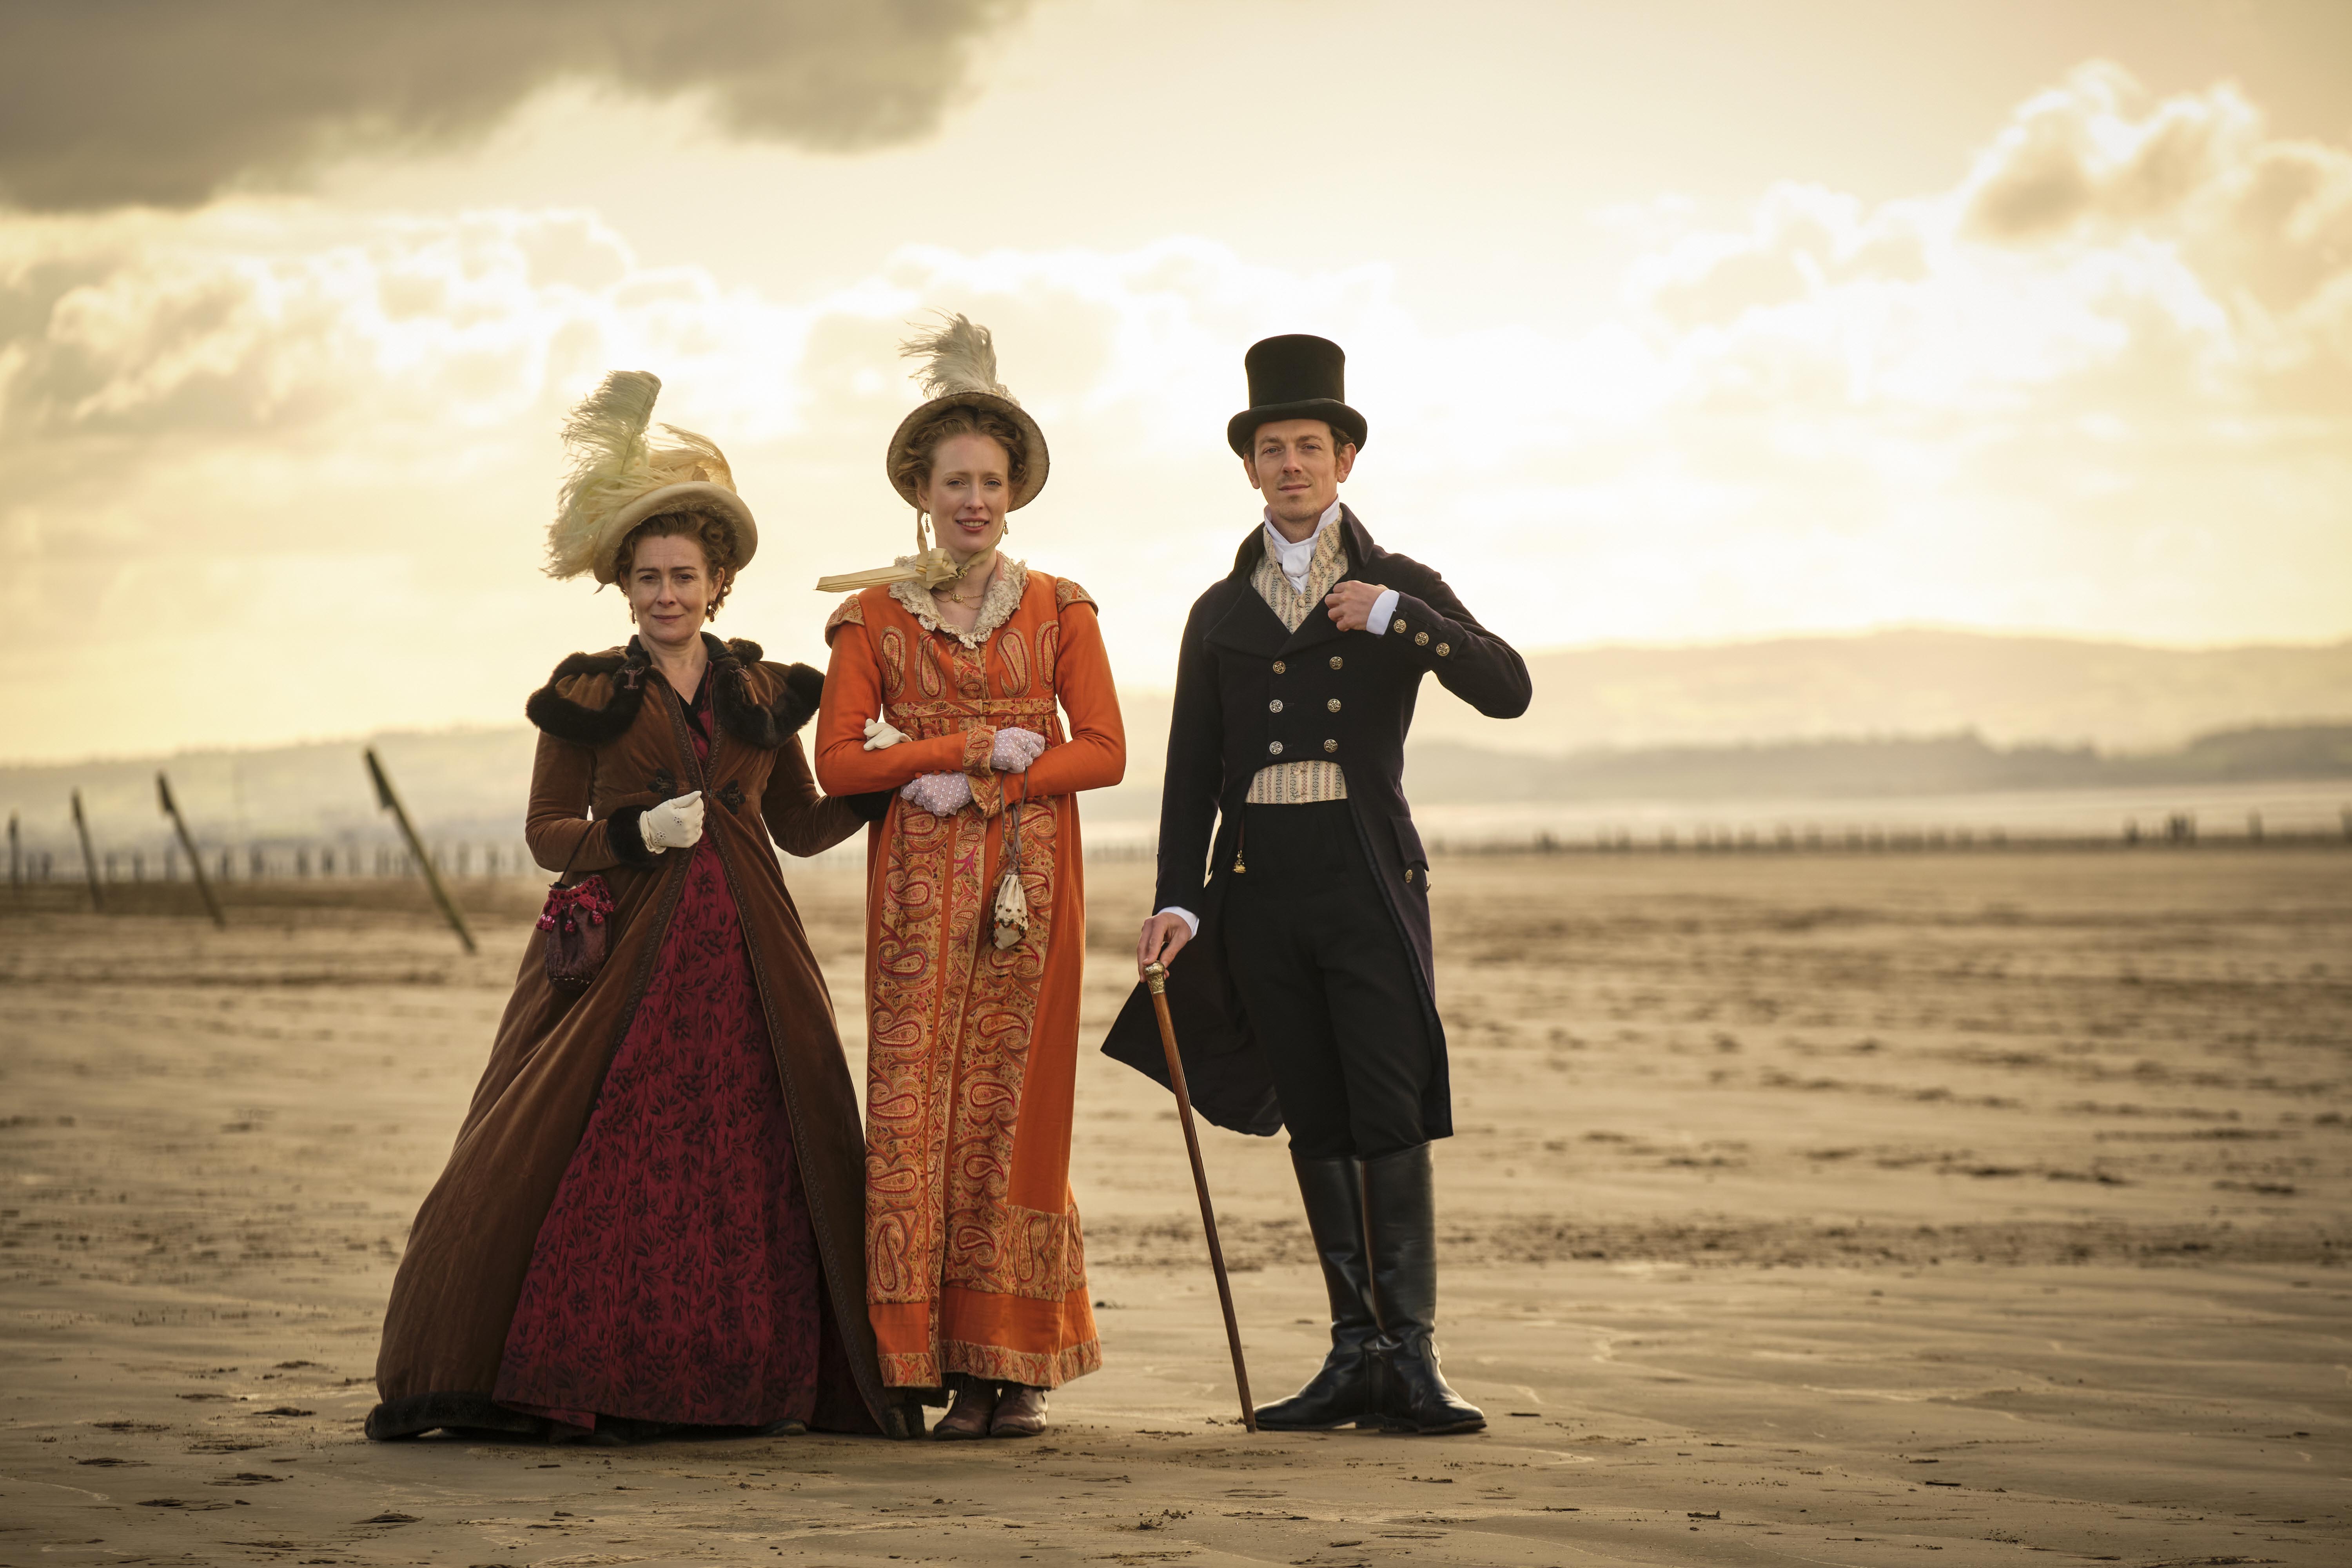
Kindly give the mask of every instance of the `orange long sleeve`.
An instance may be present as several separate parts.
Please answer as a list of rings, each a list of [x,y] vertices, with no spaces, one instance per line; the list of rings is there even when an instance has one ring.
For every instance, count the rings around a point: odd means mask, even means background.
[[[1048,749],[1027,771],[1028,793],[1033,796],[1069,794],[1116,785],[1123,779],[1126,757],[1123,721],[1095,608],[1083,601],[1075,601],[1058,616],[1063,642],[1055,679],[1057,696],[1068,720],[1069,738],[1065,744]]]
[[[815,767],[818,783],[830,796],[898,789],[921,774],[964,770],[966,739],[961,733],[911,741],[871,752],[865,750],[865,723],[883,715],[884,703],[879,665],[865,626],[851,622],[836,628],[815,727]]]

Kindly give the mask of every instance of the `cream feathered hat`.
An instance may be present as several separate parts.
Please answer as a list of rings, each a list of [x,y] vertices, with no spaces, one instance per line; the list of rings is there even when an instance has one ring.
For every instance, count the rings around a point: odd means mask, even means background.
[[[961,314],[941,314],[933,331],[901,342],[900,356],[923,362],[912,376],[919,381],[928,399],[904,417],[890,439],[886,455],[886,475],[905,501],[917,508],[915,553],[890,566],[821,578],[816,585],[820,592],[852,591],[904,581],[919,581],[928,588],[959,578],[961,572],[945,550],[934,544],[912,480],[901,479],[901,465],[919,431],[938,414],[956,406],[981,408],[1003,416],[1021,432],[1026,450],[1025,469],[1006,510],[1020,510],[1045,488],[1050,459],[1042,429],[998,378],[992,332]]]
[[[548,574],[562,579],[592,573],[600,584],[614,583],[617,551],[631,529],[646,519],[670,510],[695,513],[728,523],[735,538],[736,569],[751,561],[757,545],[757,528],[749,508],[736,493],[730,467],[716,443],[696,433],[662,424],[667,443],[656,446],[646,436],[662,382],[649,372],[616,370],[571,412],[562,436],[572,466],[560,493],[558,512],[549,530]]]

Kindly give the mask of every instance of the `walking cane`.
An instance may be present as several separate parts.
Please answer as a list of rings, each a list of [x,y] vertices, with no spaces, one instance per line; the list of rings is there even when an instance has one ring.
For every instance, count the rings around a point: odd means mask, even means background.
[[[1252,1434],[1258,1432],[1228,1276],[1222,1251],[1189,1097],[1165,991],[1166,971],[1161,963],[1146,964],[1143,973],[1151,996],[1162,1041],[1170,1081],[1175,1096],[1200,1205],[1210,1257],[1221,1302],[1244,1426]]]

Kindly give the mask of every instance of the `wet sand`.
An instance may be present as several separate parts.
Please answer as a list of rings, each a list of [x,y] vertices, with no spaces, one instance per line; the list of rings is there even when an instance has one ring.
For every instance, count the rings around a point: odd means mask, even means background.
[[[364,1443],[378,1316],[409,1215],[446,1152],[537,903],[527,884],[467,889],[483,954],[465,957],[413,889],[236,888],[229,932],[165,912],[187,889],[137,889],[106,919],[74,911],[59,889],[0,914],[0,1563],[606,1563],[673,1561],[1286,1563],[2012,1563],[2027,1552],[2126,1563],[2343,1563],[2352,1542],[2352,853],[2281,847],[1918,856],[1660,855],[1441,859],[1433,896],[1461,1135],[1439,1148],[1446,1367],[1492,1425],[1469,1439],[1242,1432],[1172,1111],[1156,1088],[1088,1053],[1075,1165],[1108,1365],[1055,1395],[1054,1431],[1033,1443],[894,1445],[818,1436],[589,1451],[513,1443]],[[1279,1142],[1206,1134],[1258,1396],[1286,1393],[1320,1354],[1321,1303]],[[793,875],[857,1054],[854,876]],[[1090,1030],[1115,1008],[1144,868],[1096,868]]]

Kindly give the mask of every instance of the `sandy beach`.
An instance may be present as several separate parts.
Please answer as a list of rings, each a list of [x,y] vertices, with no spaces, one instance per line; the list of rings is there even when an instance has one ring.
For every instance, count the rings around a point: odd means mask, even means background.
[[[527,882],[467,888],[482,952],[465,955],[413,886],[234,886],[226,932],[185,915],[186,886],[130,889],[104,918],[52,887],[0,912],[0,1562],[562,1564],[684,1562],[1286,1564],[1834,1563],[2093,1562],[2333,1564],[2352,1551],[2352,851],[2281,847],[1905,855],[1661,854],[1440,858],[1432,892],[1460,1135],[1439,1148],[1445,1366],[1491,1423],[1474,1438],[1248,1435],[1241,1429],[1178,1130],[1161,1092],[1096,1055],[1082,1064],[1075,1167],[1107,1366],[1055,1396],[1050,1435],[1029,1443],[896,1445],[820,1436],[594,1450],[444,1439],[377,1447],[362,1439],[382,1304],[413,1208],[439,1167],[510,982],[538,896]],[[1205,1137],[1257,1396],[1287,1393],[1320,1354],[1321,1301],[1281,1143],[1211,1131]],[[1091,1037],[1124,995],[1146,869],[1113,863],[1092,872]],[[788,867],[857,1058],[856,875]]]

